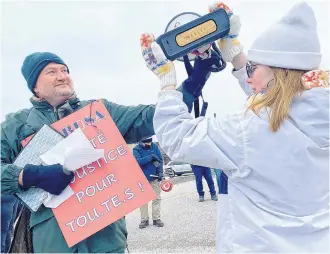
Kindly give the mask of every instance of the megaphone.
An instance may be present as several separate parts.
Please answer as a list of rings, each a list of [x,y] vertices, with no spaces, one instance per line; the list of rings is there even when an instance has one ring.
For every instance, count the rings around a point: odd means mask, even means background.
[[[166,33],[173,30],[178,27],[186,24],[201,17],[202,16],[198,14],[193,12],[183,12],[185,13],[181,13],[172,18],[168,24],[165,29],[165,33]],[[187,54],[189,61],[193,61],[196,55],[198,55],[198,53],[202,51],[203,52],[210,48],[211,44],[207,44],[203,46],[202,45],[203,49],[202,50],[194,49],[190,52]],[[183,57],[178,57],[177,60],[182,61],[183,61]]]
[[[173,186],[173,184],[171,180],[167,177],[165,179],[160,182],[160,187],[164,192],[168,192],[172,190]],[[155,175],[153,175],[151,174],[150,177],[157,178],[159,177]]]
[[[165,29],[165,33],[157,38],[156,40],[162,49],[167,59],[172,61],[176,60],[183,61],[183,57],[187,55],[189,60],[190,61],[194,60],[195,57],[209,49],[214,41],[223,37],[229,33],[230,27],[229,18],[225,10],[219,8],[218,10],[203,16],[193,12],[185,12],[177,15],[171,19]]]
[[[173,184],[171,180],[169,179],[164,179],[166,180],[162,180],[160,184],[161,189],[165,192],[170,192],[172,190],[173,186]]]

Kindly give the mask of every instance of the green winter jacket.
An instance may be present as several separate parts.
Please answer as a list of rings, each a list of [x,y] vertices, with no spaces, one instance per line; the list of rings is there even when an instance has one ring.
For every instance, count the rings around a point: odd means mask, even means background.
[[[45,124],[50,125],[59,120],[59,113],[69,109],[73,112],[87,105],[91,101],[80,101],[76,98],[69,100],[55,109],[45,101],[38,101],[31,99],[33,107],[29,109],[25,109],[7,116],[5,121],[1,125],[1,194],[13,194],[22,191],[18,185],[18,176],[21,169],[12,164],[15,159],[22,149],[20,142],[27,137],[36,132]],[[30,227],[32,231],[34,252],[42,253],[47,252],[68,253],[81,252],[115,252],[120,253],[124,252],[127,244],[127,232],[125,218],[120,219],[88,238],[70,248],[67,245],[51,209],[41,206],[37,212],[31,214],[30,223]],[[153,117],[155,109],[154,105],[123,106],[112,103],[106,100],[102,100],[122,135],[127,143],[135,143],[154,134],[153,127]]]

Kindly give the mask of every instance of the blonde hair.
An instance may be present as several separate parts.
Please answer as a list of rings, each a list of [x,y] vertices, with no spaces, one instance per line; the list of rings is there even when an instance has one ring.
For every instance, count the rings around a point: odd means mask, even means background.
[[[261,96],[256,96],[251,102],[247,109],[247,110],[251,110],[258,115],[261,109],[264,108],[269,109],[269,126],[272,132],[277,132],[283,122],[288,116],[291,104],[294,97],[302,93],[305,89],[305,88],[301,80],[301,78],[305,71],[293,70],[288,70],[280,68],[271,68],[274,72],[274,80],[272,81],[272,85],[268,88],[266,93]]]

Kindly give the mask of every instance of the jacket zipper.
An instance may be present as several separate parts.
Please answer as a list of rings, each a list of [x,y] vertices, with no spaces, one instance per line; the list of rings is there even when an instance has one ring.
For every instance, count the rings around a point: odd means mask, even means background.
[[[58,117],[57,110],[54,106],[54,118],[55,118],[54,122],[58,121]]]

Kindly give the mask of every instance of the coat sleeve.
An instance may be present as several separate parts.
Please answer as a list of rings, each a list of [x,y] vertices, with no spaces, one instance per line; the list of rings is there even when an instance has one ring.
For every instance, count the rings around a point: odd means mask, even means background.
[[[22,122],[21,122],[16,118],[19,118],[19,115],[15,115],[1,124],[1,195],[12,195],[22,191],[18,184],[18,178],[19,174],[22,169],[15,165],[13,163],[18,154],[22,148],[18,139],[18,134],[19,130],[22,126]]]
[[[225,118],[210,118],[200,117],[196,119],[189,114],[186,106],[182,101],[182,93],[175,91],[160,91],[154,119],[154,126],[158,141],[165,152],[172,160],[213,168],[220,168],[227,171],[234,176],[235,172],[241,176],[247,173],[245,154],[246,139],[242,130],[238,114],[233,115]]]
[[[154,135],[153,120],[155,109],[155,105],[148,105],[126,106],[117,104],[104,99],[102,100],[106,107],[109,113],[116,124],[119,130],[127,143],[130,144],[136,143],[144,139]],[[183,100],[186,105],[192,107],[193,100],[195,99],[188,95]]]
[[[157,156],[160,160],[160,164],[158,168],[157,169],[157,175],[161,177],[163,177],[163,159],[159,148],[158,147],[157,145],[156,147],[156,154]]]
[[[127,143],[130,144],[136,143],[143,139],[154,135],[153,122],[153,118],[155,110],[155,105],[145,105],[129,106],[119,105],[115,103],[110,102],[104,99],[103,101],[109,113],[116,124],[119,130]]]
[[[250,85],[247,82],[248,77],[247,74],[246,69],[246,65],[244,65],[241,69],[237,70],[234,69],[232,72],[233,76],[238,79],[240,85],[243,90],[247,96],[251,96],[253,93],[253,92]]]
[[[149,155],[143,157],[138,150],[139,149],[134,148],[133,150],[133,154],[139,165],[142,166],[152,161],[152,157],[153,156]]]

